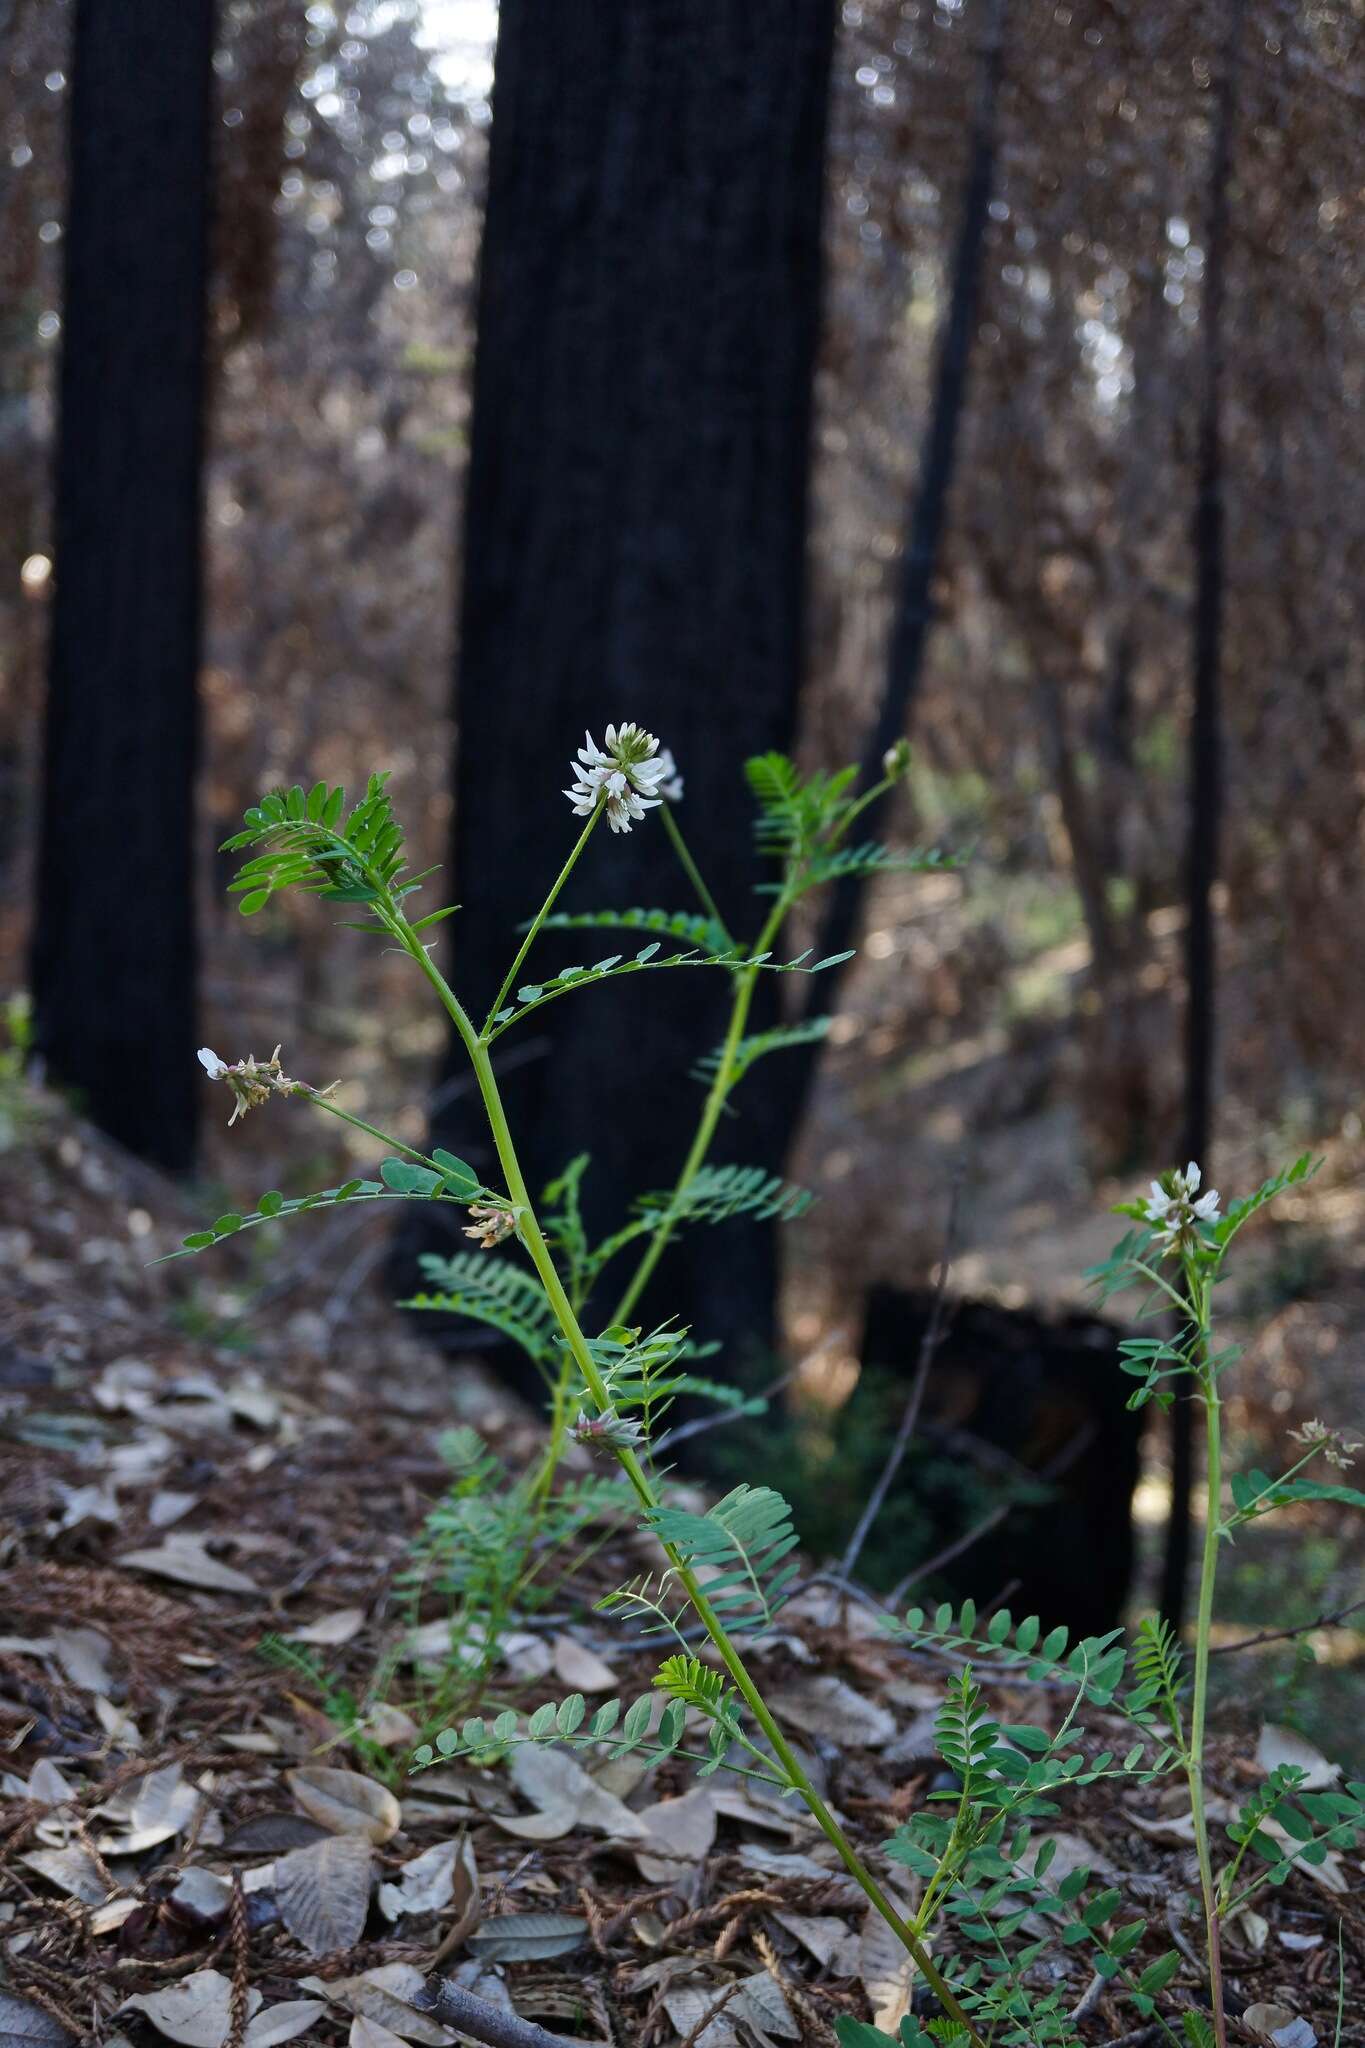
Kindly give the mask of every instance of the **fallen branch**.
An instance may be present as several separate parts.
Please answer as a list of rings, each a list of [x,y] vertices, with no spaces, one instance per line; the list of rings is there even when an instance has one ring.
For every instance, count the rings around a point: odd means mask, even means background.
[[[414,2007],[452,2025],[487,2048],[577,2048],[568,2037],[552,2033],[538,2025],[470,1993],[447,1978],[430,1978],[412,2000]]]

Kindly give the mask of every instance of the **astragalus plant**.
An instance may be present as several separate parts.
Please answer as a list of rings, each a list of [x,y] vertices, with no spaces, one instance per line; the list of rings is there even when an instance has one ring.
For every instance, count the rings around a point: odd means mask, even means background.
[[[1218,1219],[1187,1177],[1168,1177],[1102,1277],[1112,1287],[1139,1281],[1180,1312],[1179,1337],[1133,1340],[1126,1362],[1144,1376],[1136,1398],[1166,1398],[1171,1377],[1185,1376],[1211,1411],[1211,1529],[1188,1718],[1178,1648],[1156,1623],[1141,1629],[1131,1659],[1117,1633],[1069,1646],[1065,1632],[998,1614],[980,1629],[973,1609],[909,1615],[895,1632],[958,1661],[938,1725],[938,1748],[954,1784],[886,1845],[919,1880],[919,1905],[904,1913],[846,1834],[771,1709],[741,1647],[746,1634],[769,1628],[794,1579],[797,1538],[787,1502],[766,1484],[743,1482],[703,1514],[676,1503],[654,1452],[659,1419],[683,1391],[734,1400],[715,1365],[703,1379],[692,1368],[710,1350],[672,1320],[647,1331],[630,1318],[674,1233],[747,1213],[795,1215],[807,1198],[760,1167],[715,1166],[710,1147],[731,1094],[762,1060],[816,1027],[746,1028],[760,975],[817,973],[837,963],[774,953],[791,910],[808,892],[842,875],[942,865],[937,852],[901,854],[851,836],[860,815],[907,768],[907,750],[894,748],[876,785],[858,793],[855,770],[805,777],[777,753],[747,763],[767,907],[753,940],[739,941],[723,922],[674,814],[683,785],[669,753],[637,725],[621,724],[579,750],[567,796],[582,828],[481,1021],[471,1015],[433,957],[432,936],[454,906],[414,915],[423,875],[410,876],[382,777],[348,814],[344,792],[321,785],[264,796],[228,847],[251,854],[232,886],[251,915],[288,887],[356,908],[356,927],[405,952],[453,1024],[476,1081],[499,1167],[489,1184],[454,1154],[401,1145],[271,1060],[202,1058],[208,1075],[233,1093],[233,1118],[278,1096],[301,1097],[389,1150],[373,1175],[297,1198],[269,1191],[251,1214],[229,1214],[184,1241],[187,1252],[330,1203],[418,1201],[460,1210],[471,1250],[428,1262],[419,1306],[478,1318],[520,1343],[546,1380],[550,1419],[546,1448],[517,1509],[533,1552],[537,1512],[557,1497],[557,1466],[570,1435],[612,1461],[658,1556],[656,1569],[603,1602],[661,1635],[666,1650],[648,1695],[588,1710],[581,1695],[444,1729],[413,1755],[415,1768],[461,1752],[491,1758],[518,1742],[551,1742],[741,1772],[803,1802],[849,1873],[913,1959],[942,2016],[929,2024],[938,2039],[1044,2044],[1077,2038],[1060,1994],[1033,1985],[1030,1966],[1056,1941],[1084,1943],[1098,1971],[1147,2018],[1181,1963],[1177,1952],[1140,1959],[1146,1924],[1118,1918],[1119,1894],[1092,1888],[1084,1870],[1049,1884],[1047,1850],[1028,1855],[1032,1824],[1051,1818],[1066,1788],[1184,1769],[1200,1814],[1208,1626],[1217,1543],[1236,1526],[1305,1491],[1297,1468],[1275,1483],[1254,1475],[1229,1520],[1222,1514],[1215,1405],[1224,1356],[1213,1350],[1209,1301],[1228,1239],[1278,1184]],[[605,1242],[588,1241],[578,1199],[587,1159],[572,1159],[538,1203],[527,1184],[497,1080],[495,1049],[530,1016],[610,980],[698,971],[726,976],[732,997],[724,1042],[702,1062],[705,1087],[694,1138],[667,1191],[640,1195]],[[593,833],[644,826],[658,809],[699,907],[694,911],[612,909],[570,916],[554,908]],[[1322,1811],[1290,1787],[1249,1821],[1234,1873],[1209,1908],[1210,1958],[1216,1984],[1218,1915],[1238,1893],[1244,1856],[1262,1851],[1271,1817],[1310,1816],[1299,1855],[1359,1824],[1365,1809]],[[1051,1726],[999,1725],[982,1702],[976,1667],[1064,1688]],[[637,948],[534,979],[528,957],[545,929],[603,929]],[[1126,1715],[1133,1738],[1119,1755],[1088,1740],[1091,1712]],[[841,2020],[847,2044],[886,2041],[875,2029]],[[901,2042],[923,2038],[918,2020],[906,2020]]]

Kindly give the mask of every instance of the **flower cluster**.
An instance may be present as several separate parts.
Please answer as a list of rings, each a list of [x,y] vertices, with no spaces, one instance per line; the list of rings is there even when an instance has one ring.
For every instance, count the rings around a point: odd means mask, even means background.
[[[1321,1449],[1328,1463],[1340,1469],[1348,1469],[1355,1462],[1355,1454],[1365,1447],[1360,1440],[1315,1418],[1288,1433],[1292,1439],[1311,1449]]]
[[[575,1441],[592,1449],[604,1448],[637,1449],[645,1445],[645,1431],[639,1419],[622,1417],[615,1409],[593,1415],[579,1413],[569,1431]]]
[[[1200,1165],[1190,1160],[1183,1173],[1176,1170],[1151,1183],[1151,1197],[1142,1205],[1145,1218],[1157,1231],[1167,1252],[1198,1242],[1198,1224],[1211,1224],[1219,1220],[1218,1191],[1212,1188],[1201,1196],[1197,1194],[1202,1178]]]
[[[597,747],[590,733],[585,733],[585,743],[570,766],[575,782],[566,792],[576,815],[588,817],[604,802],[611,831],[623,834],[666,798],[674,802],[682,796],[682,782],[669,749],[660,750],[658,740],[635,723],[606,726],[605,749]]]
[[[304,1094],[324,1098],[339,1084],[335,1082],[320,1091],[307,1083],[292,1079],[283,1073],[280,1062],[281,1047],[277,1045],[269,1061],[259,1063],[252,1054],[233,1064],[226,1063],[210,1048],[200,1048],[198,1058],[209,1079],[226,1081],[234,1097],[234,1108],[229,1121],[229,1127],[250,1109],[264,1105],[274,1095]]]
[[[469,1212],[471,1223],[465,1227],[464,1234],[485,1249],[489,1249],[504,1241],[514,1233],[516,1226],[516,1215],[514,1211],[491,1203],[477,1202],[470,1205]]]

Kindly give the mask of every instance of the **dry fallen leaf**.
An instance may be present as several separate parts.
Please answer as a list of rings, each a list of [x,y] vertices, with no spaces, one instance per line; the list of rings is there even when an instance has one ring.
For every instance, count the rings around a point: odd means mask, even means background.
[[[637,1869],[646,1883],[652,1885],[669,1882],[685,1876],[689,1867],[696,1867],[710,1851],[716,1834],[717,1814],[713,1781],[705,1781],[681,1796],[665,1800],[641,1810],[638,1817],[646,1826],[649,1839],[634,1850]]]
[[[326,2010],[325,2001],[318,1999],[281,2001],[258,2012],[248,2025],[244,2037],[244,2048],[275,2048],[304,2034]]]
[[[1317,2037],[1310,2023],[1281,2004],[1269,2002],[1257,2002],[1246,2008],[1242,2016],[1246,2027],[1276,2048],[1316,2048]]]
[[[467,1838],[458,1838],[437,1844],[403,1865],[397,1882],[385,1882],[379,1887],[378,1900],[381,1910],[391,1922],[406,1913],[440,1912],[455,1895],[457,1868],[463,1857],[472,1864],[472,1853],[468,1849]]]
[[[71,2048],[73,2037],[45,2011],[7,1990],[0,1988],[0,2048]]]
[[[300,1815],[286,1812],[255,1815],[242,1822],[227,1835],[222,1845],[224,1852],[233,1856],[276,1855],[305,1846],[322,1838],[327,1831],[317,1822]]]
[[[538,1809],[530,1816],[491,1815],[498,1827],[525,1840],[542,1841],[557,1840],[577,1826],[621,1840],[641,1840],[648,1832],[643,1820],[597,1784],[567,1751],[527,1746],[513,1751],[508,1762],[509,1773],[517,1787]]]
[[[861,1939],[843,1920],[831,1915],[806,1915],[778,1910],[773,1917],[811,1953],[818,1963],[836,1976],[851,1976],[859,1974],[861,1961]]]
[[[285,1927],[315,1956],[334,1950],[348,1950],[358,1941],[367,1916],[373,1873],[373,1850],[370,1841],[357,1833],[331,1835],[284,1855],[275,1865],[275,1896]]]
[[[348,2048],[405,2048],[402,2038],[377,2020],[357,2014],[352,2020],[348,2038]]]
[[[467,1946],[482,1964],[497,1962],[544,1961],[574,1952],[585,1944],[588,1931],[586,1920],[581,1916],[566,1913],[533,1911],[528,1913],[505,1914],[486,1919],[468,1939]]]
[[[1303,1790],[1327,1790],[1338,1781],[1341,1775],[1341,1766],[1330,1762],[1310,1743],[1295,1731],[1272,1723],[1266,1723],[1262,1727],[1256,1752],[1256,1763],[1268,1774],[1278,1767],[1288,1765],[1304,1771]]]
[[[552,1645],[554,1670],[567,1691],[588,1694],[616,1691],[618,1684],[616,1674],[600,1656],[568,1635],[562,1634],[555,1637]]]
[[[796,1680],[769,1696],[773,1712],[784,1725],[791,1723],[810,1736],[843,1746],[877,1747],[890,1741],[896,1733],[895,1717],[885,1708],[859,1694],[833,1673]]]
[[[94,1809],[95,1814],[112,1822],[115,1827],[95,1838],[95,1846],[105,1855],[137,1855],[183,1832],[194,1818],[201,1796],[196,1786],[184,1780],[180,1764],[172,1764],[147,1773],[106,1804]]]
[[[378,1845],[390,1840],[402,1824],[401,1806],[391,1791],[375,1781],[354,1772],[311,1765],[284,1774],[300,1809],[335,1834],[359,1834]]]
[[[259,1595],[261,1589],[246,1575],[212,1557],[208,1552],[201,1537],[188,1533],[171,1533],[160,1546],[123,1554],[117,1561],[122,1565],[202,1589],[254,1595]]]
[[[94,1628],[79,1627],[55,1630],[51,1639],[53,1651],[70,1683],[76,1688],[106,1695],[111,1689],[112,1679],[106,1661],[110,1652],[109,1640]]]
[[[22,1856],[22,1862],[69,1896],[88,1906],[101,1906],[109,1895],[109,1887],[101,1877],[94,1859],[84,1847],[75,1845],[66,1848],[34,1851]]]
[[[231,2025],[232,1979],[218,1971],[207,1968],[154,1992],[135,1995],[126,2000],[120,2011],[140,2010],[161,2034],[187,2048],[222,2048]],[[253,2016],[263,2004],[262,1995],[254,1989],[248,1991],[248,2015]]]
[[[356,2015],[376,2021],[406,2042],[419,2044],[419,2048],[442,2048],[454,2039],[452,2032],[412,2006],[412,1998],[422,1990],[425,1981],[421,1972],[411,1964],[399,1963],[382,1965],[349,1978],[336,1980],[304,1979],[299,1987],[322,1996]]]
[[[288,1634],[286,1640],[320,1646],[340,1646],[350,1642],[365,1624],[365,1610],[361,1607],[348,1607],[320,1617],[311,1623]]]

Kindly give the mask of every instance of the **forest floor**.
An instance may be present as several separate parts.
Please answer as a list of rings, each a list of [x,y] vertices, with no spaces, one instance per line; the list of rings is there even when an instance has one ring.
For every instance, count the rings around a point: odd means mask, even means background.
[[[412,1626],[396,1589],[424,1515],[450,1482],[438,1441],[453,1424],[471,1421],[514,1469],[535,1449],[539,1426],[476,1363],[444,1360],[360,1282],[365,1261],[344,1245],[339,1282],[306,1218],[261,1267],[237,1244],[214,1254],[253,1294],[247,1321],[225,1320],[198,1263],[148,1265],[203,1216],[54,1103],[28,1098],[0,1163],[0,1557],[0,1845],[0,2042],[59,2048],[64,2041],[268,2045],[293,2038],[371,2048],[459,2039],[422,2007],[423,1985],[442,1976],[573,2041],[650,2048],[753,2048],[780,2041],[828,2042],[840,2013],[895,2026],[915,1992],[904,1959],[803,1813],[725,1778],[690,1783],[677,1763],[651,1768],[629,1758],[585,1770],[564,1752],[526,1751],[504,1768],[449,1763],[405,1777],[403,1758],[424,1727],[447,1621],[429,1597]],[[903,1896],[913,1880],[879,1845],[934,1787],[932,1723],[948,1670],[885,1639],[872,1604],[809,1585],[761,1649],[762,1674],[810,1769],[878,1875]],[[1229,1927],[1226,1963],[1233,2038],[1288,2048],[1365,2043],[1365,1873],[1358,1855],[1335,1856],[1262,1896]],[[1186,1903],[1195,1877],[1187,1800],[1174,1788],[1113,1797],[1092,1786],[1066,1804],[1053,1874],[1086,1864],[1150,1922],[1140,1958],[1182,1950],[1170,2011],[1206,1998]],[[499,1706],[646,1692],[658,1658],[591,1612],[595,1595],[642,1568],[637,1535],[625,1518],[597,1529],[592,1564],[504,1639],[492,1682]],[[1047,1966],[1090,2044],[1155,2040],[1072,1947]],[[1229,1704],[1213,1746],[1211,1791],[1218,1816],[1260,1782],[1282,1739]],[[991,1693],[1004,1720],[1047,1718],[1057,1704],[1018,1682]],[[322,1708],[324,1692],[363,1703],[365,1738],[345,1740]],[[1107,1742],[1097,1713],[1085,1742]]]

